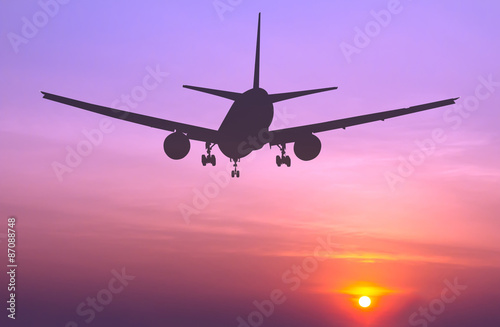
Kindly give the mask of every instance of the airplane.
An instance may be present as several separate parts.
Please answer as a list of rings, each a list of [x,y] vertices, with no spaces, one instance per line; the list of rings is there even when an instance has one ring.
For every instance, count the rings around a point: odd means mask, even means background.
[[[89,111],[103,115],[172,132],[164,139],[164,152],[170,158],[176,160],[182,159],[190,152],[190,140],[205,142],[206,153],[201,156],[202,165],[216,165],[216,157],[211,151],[216,144],[222,153],[234,163],[231,177],[241,177],[237,166],[238,162],[252,152],[260,149],[267,144],[278,147],[282,154],[276,156],[276,163],[278,167],[283,165],[291,167],[291,159],[286,153],[286,145],[294,142],[294,153],[301,160],[308,161],[317,157],[321,150],[321,143],[316,133],[358,125],[414,113],[435,108],[454,104],[458,98],[454,98],[398,109],[289,128],[269,131],[274,115],[274,103],[298,97],[338,89],[333,87],[275,94],[268,94],[260,85],[260,46],[261,16],[259,12],[258,23],[253,88],[241,93],[187,85],[182,86],[189,89],[229,99],[234,101],[218,130],[211,129],[144,115],[88,103],[56,95],[42,91],[43,98]]]

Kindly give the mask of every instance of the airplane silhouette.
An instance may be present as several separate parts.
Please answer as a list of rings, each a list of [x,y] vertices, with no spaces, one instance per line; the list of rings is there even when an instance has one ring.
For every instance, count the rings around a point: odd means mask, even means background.
[[[294,142],[294,153],[301,160],[308,161],[317,157],[321,150],[321,143],[316,133],[377,121],[453,104],[459,98],[454,98],[410,107],[301,126],[269,131],[269,127],[273,119],[274,111],[273,103],[311,94],[338,89],[333,87],[285,93],[269,94],[259,86],[260,64],[260,42],[261,16],[259,12],[253,87],[244,93],[233,92],[186,85],[182,87],[233,100],[234,102],[218,130],[210,129],[97,105],[84,102],[48,93],[42,91],[43,98],[111,117],[173,132],[167,136],[164,142],[164,150],[167,156],[175,160],[184,158],[190,150],[190,140],[205,142],[207,154],[202,154],[202,163],[205,167],[209,162],[212,166],[216,166],[216,158],[211,152],[214,146],[218,145],[221,152],[233,162],[234,169],[231,173],[231,177],[239,177],[240,173],[237,167],[238,162],[253,151],[260,149],[266,144],[278,146],[282,154],[276,156],[276,165],[290,167],[291,159],[286,153],[286,144]]]

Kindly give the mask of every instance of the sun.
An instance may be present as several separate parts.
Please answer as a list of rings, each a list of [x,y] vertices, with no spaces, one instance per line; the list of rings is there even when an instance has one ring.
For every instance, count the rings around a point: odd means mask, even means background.
[[[367,296],[363,296],[359,298],[359,305],[364,308],[369,307],[371,303],[371,299]]]

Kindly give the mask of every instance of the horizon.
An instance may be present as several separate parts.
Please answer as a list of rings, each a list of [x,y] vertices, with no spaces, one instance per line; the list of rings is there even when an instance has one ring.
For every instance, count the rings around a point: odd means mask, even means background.
[[[423,326],[498,326],[500,293],[499,194],[499,124],[500,86],[498,4],[392,0],[357,3],[281,1],[226,1],[99,4],[91,2],[44,0],[1,4],[2,54],[0,139],[2,154],[1,212],[5,219],[16,216],[18,269],[16,319],[0,318],[8,326],[201,326]],[[322,141],[321,154],[312,161],[299,161],[289,143],[290,167],[275,167],[279,148],[265,146],[240,161],[241,178],[231,178],[232,163],[214,146],[218,165],[203,167],[199,158],[206,153],[203,142],[191,141],[191,150],[183,160],[172,160],[164,154],[163,142],[170,132],[111,118],[43,99],[41,92],[217,130],[233,102],[183,88],[183,84],[239,92],[253,88],[257,18],[261,12],[260,86],[271,94],[335,86],[339,89],[275,103],[272,129],[294,127],[459,97],[456,104],[377,122],[314,134]],[[357,302],[362,295],[370,297],[371,305],[363,309]],[[0,233],[0,245],[7,248],[7,234]],[[6,299],[7,277],[0,280]],[[88,298],[98,299],[94,308]]]

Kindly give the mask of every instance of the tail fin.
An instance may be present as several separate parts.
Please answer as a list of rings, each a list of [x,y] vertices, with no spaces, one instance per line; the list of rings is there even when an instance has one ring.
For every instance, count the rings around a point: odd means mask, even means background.
[[[254,78],[254,83],[253,88],[255,89],[259,88],[260,68],[260,35],[261,17],[261,13],[259,13],[258,24],[257,42],[256,49],[255,65]]]

